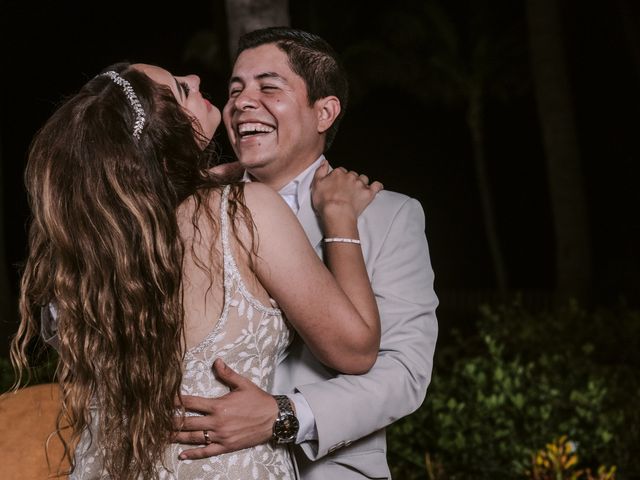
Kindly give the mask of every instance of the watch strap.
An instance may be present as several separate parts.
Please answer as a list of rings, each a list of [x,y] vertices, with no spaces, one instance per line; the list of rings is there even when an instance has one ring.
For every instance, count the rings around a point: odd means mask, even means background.
[[[279,412],[279,416],[283,414],[289,414],[294,415],[291,399],[286,395],[273,395],[276,401],[278,408]]]
[[[272,439],[277,444],[286,444],[295,442],[299,427],[298,421],[293,409],[293,404],[289,397],[285,395],[273,395],[278,407],[278,416],[274,422]]]

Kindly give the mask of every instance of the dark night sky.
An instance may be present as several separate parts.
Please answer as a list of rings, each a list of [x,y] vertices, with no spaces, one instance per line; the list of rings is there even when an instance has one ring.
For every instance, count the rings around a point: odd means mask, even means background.
[[[223,33],[224,18],[222,8],[200,0],[160,8],[156,2],[64,2],[3,0],[2,8],[2,42],[5,60],[1,134],[4,181],[2,192],[6,210],[5,229],[8,262],[13,265],[24,257],[27,208],[21,181],[28,142],[64,94],[72,93],[108,64],[124,59],[158,64],[178,74],[201,73],[203,90],[208,90],[218,105],[224,99],[227,70],[211,71],[182,55],[195,31],[214,28]],[[639,52],[638,35],[633,45],[625,35],[620,9],[625,6],[638,27],[638,9],[631,0],[585,2],[563,1],[567,47],[582,158],[585,171],[595,264],[595,287],[600,302],[609,302],[624,294],[633,304],[640,296],[640,235],[638,178],[640,157],[638,142],[640,103],[640,73],[633,61],[634,48]],[[383,181],[387,188],[407,193],[421,200],[426,213],[428,235],[439,290],[492,288],[493,284],[490,261],[483,235],[479,201],[475,184],[469,143],[461,110],[423,101],[412,93],[390,85],[369,90],[353,102],[329,157],[333,164],[345,164]],[[492,100],[487,106],[487,151],[496,199],[498,222],[512,284],[516,288],[553,289],[553,238],[540,133],[532,91],[524,80],[524,93],[506,101]],[[392,8],[401,12],[403,7],[367,2],[293,1],[292,25],[320,33],[341,53],[360,38],[394,36],[393,28],[382,28]],[[526,25],[523,6],[511,0],[497,0],[485,2],[497,11],[497,27],[508,25],[521,41],[526,65]],[[467,0],[446,3],[462,28],[466,25]],[[372,19],[365,21],[359,12],[370,7]],[[229,156],[221,129],[218,138]],[[410,66],[418,70],[426,67],[426,63]]]

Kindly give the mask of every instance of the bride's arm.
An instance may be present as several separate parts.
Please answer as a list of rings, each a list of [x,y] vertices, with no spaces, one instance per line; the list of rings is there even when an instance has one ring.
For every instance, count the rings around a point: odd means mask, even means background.
[[[280,196],[268,187],[252,182],[245,187],[246,201],[255,222],[258,239],[258,257],[256,261],[256,273],[260,282],[276,301],[294,327],[317,358],[326,365],[342,372],[355,374],[367,371],[375,362],[380,342],[380,325],[376,302],[368,278],[360,246],[356,244],[334,242],[327,245],[327,260],[333,274],[316,255],[296,217]],[[353,175],[339,170],[335,175],[343,174],[347,193],[335,196],[318,206],[326,231],[335,237],[357,238],[357,216],[372,199],[379,189],[355,185]]]

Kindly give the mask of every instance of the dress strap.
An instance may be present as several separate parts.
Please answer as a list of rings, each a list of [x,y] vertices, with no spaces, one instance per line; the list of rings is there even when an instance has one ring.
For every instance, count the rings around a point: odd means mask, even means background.
[[[231,186],[227,184],[223,189],[221,198],[220,209],[221,233],[223,257],[224,299],[225,306],[227,309],[233,293],[233,282],[234,278],[239,276],[236,264],[229,242],[229,224],[228,199]]]
[[[228,198],[230,189],[230,185],[226,185],[222,192],[220,207],[221,231],[224,264],[226,265],[228,259],[233,261],[233,258],[229,244],[229,233],[228,235],[229,227],[228,202]],[[225,278],[227,275],[227,270],[225,267]]]

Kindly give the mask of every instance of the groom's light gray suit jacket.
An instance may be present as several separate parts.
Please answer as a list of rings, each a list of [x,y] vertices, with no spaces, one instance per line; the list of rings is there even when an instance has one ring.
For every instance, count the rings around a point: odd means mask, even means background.
[[[434,277],[428,250],[423,209],[417,200],[395,192],[381,191],[360,217],[358,225],[365,261],[380,312],[382,331],[380,353],[374,366],[366,375],[339,375],[320,364],[297,336],[286,359],[276,370],[276,390],[284,392],[296,390],[302,393],[313,411],[318,432],[318,441],[306,442],[294,449],[302,480],[340,480],[374,478],[391,478],[386,458],[386,443],[384,427],[417,409],[423,401],[431,378],[432,364],[438,330],[435,312],[438,301],[433,288]],[[312,208],[309,193],[300,199],[298,217],[318,254],[322,256],[322,232]]]

